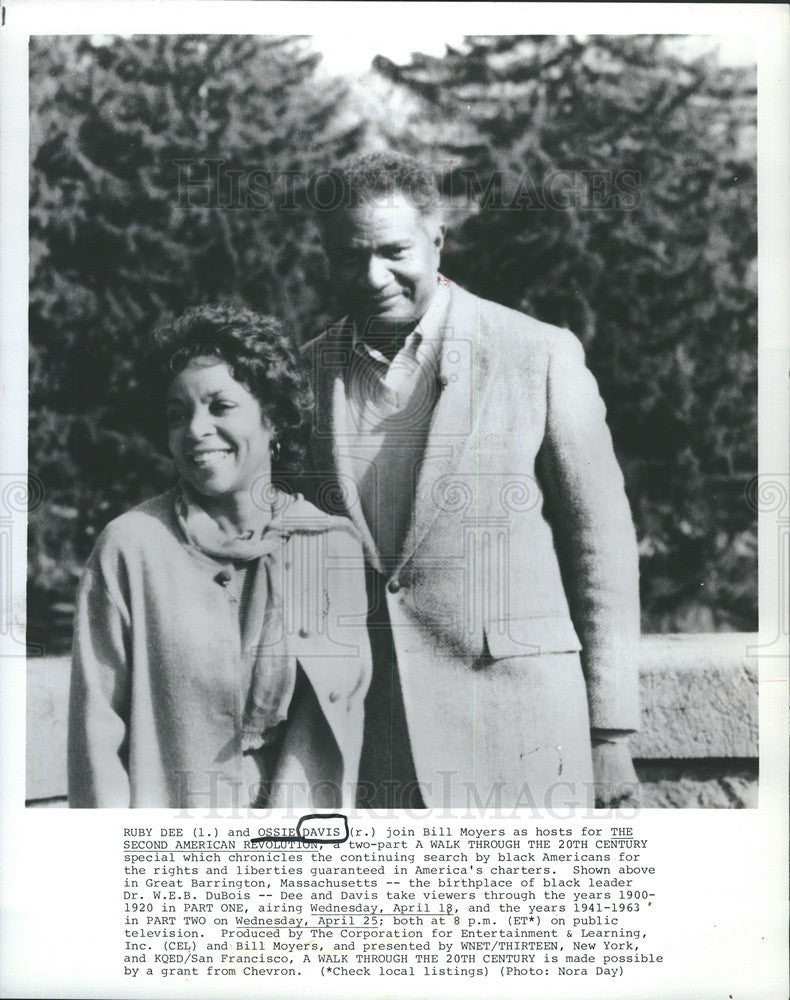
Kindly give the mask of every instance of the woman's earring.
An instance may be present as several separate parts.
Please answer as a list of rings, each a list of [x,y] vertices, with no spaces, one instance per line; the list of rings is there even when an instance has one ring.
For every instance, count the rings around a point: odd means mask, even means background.
[[[280,443],[277,439],[273,439],[270,443],[270,453],[272,461],[276,462],[279,460],[281,448]]]

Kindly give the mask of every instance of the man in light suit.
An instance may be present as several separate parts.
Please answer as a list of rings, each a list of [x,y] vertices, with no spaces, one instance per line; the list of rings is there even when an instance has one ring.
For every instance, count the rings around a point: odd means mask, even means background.
[[[368,697],[358,805],[375,807],[586,806],[616,804],[636,787],[626,739],[639,722],[636,662],[638,575],[635,533],[596,382],[584,364],[583,348],[572,334],[470,294],[438,273],[444,232],[434,177],[417,162],[396,154],[373,154],[342,165],[316,180],[312,190],[343,318],[305,347],[317,400],[311,452],[319,504],[352,517],[364,540],[369,567],[369,627],[375,671]]]

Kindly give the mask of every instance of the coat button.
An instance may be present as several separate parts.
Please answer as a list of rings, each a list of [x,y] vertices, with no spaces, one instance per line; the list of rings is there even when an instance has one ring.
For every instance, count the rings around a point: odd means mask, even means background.
[[[329,692],[329,701],[333,703],[337,702],[340,697],[340,693],[334,690]]]
[[[310,630],[304,627],[300,627],[298,634],[300,638],[306,638],[310,636]]]
[[[398,593],[401,588],[401,584],[397,577],[392,577],[389,581],[387,585],[387,590],[393,594]]]
[[[229,570],[222,570],[216,575],[215,579],[217,583],[226,588],[230,583],[232,576]]]

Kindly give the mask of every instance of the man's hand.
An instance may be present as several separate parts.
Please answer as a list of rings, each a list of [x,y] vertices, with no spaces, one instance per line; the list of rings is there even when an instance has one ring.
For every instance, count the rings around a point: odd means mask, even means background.
[[[592,757],[595,788],[595,808],[615,807],[625,803],[633,806],[638,800],[638,780],[631,758],[627,741],[627,735],[598,735],[592,734]]]

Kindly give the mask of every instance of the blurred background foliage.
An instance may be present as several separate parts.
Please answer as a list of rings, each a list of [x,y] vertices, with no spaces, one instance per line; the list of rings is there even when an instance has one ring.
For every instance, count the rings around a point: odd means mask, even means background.
[[[297,344],[317,333],[335,308],[306,187],[308,176],[350,152],[392,148],[408,151],[434,166],[446,199],[450,226],[443,271],[473,291],[577,332],[604,395],[640,538],[645,631],[753,630],[757,625],[756,516],[745,490],[756,469],[756,123],[754,70],[719,65],[714,56],[681,58],[671,39],[652,36],[473,36],[441,57],[415,56],[403,66],[379,56],[363,77],[333,77],[324,71],[308,37],[184,36],[31,37],[30,316],[30,472],[44,482],[45,498],[29,519],[28,635],[52,653],[68,648],[74,588],[97,534],[109,519],[169,484],[172,472],[139,433],[137,366],[149,329],[163,314],[196,302],[235,301],[281,317]]]

